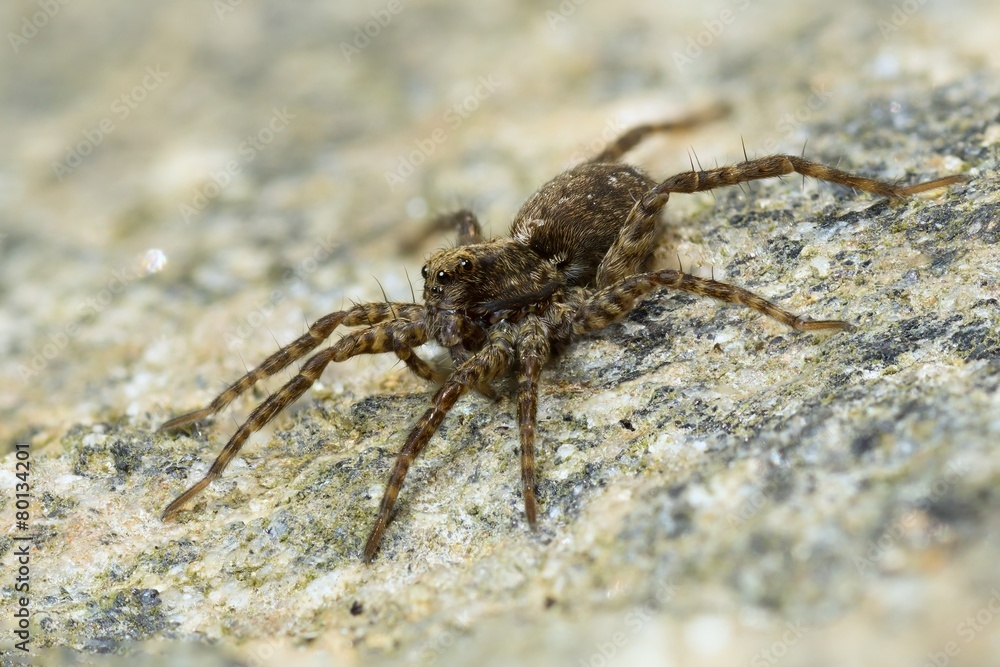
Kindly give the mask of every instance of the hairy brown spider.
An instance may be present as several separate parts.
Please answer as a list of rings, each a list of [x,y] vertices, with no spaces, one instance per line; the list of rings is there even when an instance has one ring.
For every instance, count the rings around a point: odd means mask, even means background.
[[[475,215],[463,210],[441,219],[458,230],[458,246],[435,253],[422,269],[424,304],[391,302],[361,304],[321,317],[302,335],[231,385],[206,407],[166,422],[160,430],[175,429],[215,414],[262,379],[274,375],[324,342],[339,325],[360,327],[306,361],[297,375],[252,411],[220,453],[205,476],[166,507],[161,518],[168,519],[223,472],[248,438],[304,393],[319,378],[327,364],[357,355],[392,352],[422,379],[444,382],[399,451],[363,555],[369,561],[374,557],[407,472],[455,402],[471,388],[493,397],[492,381],[516,368],[523,499],[528,525],[536,527],[535,472],[535,436],[538,381],[543,363],[575,340],[623,318],[643,296],[662,286],[749,307],[800,331],[852,329],[844,320],[805,320],[742,288],[672,270],[644,271],[657,239],[655,224],[671,193],[691,193],[794,173],[874,193],[899,201],[913,194],[962,182],[963,175],[949,176],[906,187],[841,171],[793,155],[773,155],[713,169],[683,172],[658,183],[637,168],[618,162],[623,154],[651,134],[692,125],[719,116],[715,111],[674,122],[640,125],[623,134],[597,156],[553,178],[530,197],[515,216],[509,238],[485,239]],[[443,378],[413,350],[433,339],[448,349],[457,367]]]

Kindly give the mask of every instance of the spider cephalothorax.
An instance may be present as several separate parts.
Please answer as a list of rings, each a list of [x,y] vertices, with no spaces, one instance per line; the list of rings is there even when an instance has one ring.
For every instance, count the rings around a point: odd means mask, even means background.
[[[850,329],[845,321],[803,319],[741,288],[670,269],[645,271],[657,239],[656,221],[670,194],[697,192],[795,172],[899,200],[922,191],[962,182],[963,176],[945,177],[907,187],[855,175],[791,155],[773,155],[715,169],[683,172],[660,182],[617,160],[650,133],[686,126],[718,116],[714,113],[677,122],[639,126],[621,136],[599,155],[555,177],[527,199],[512,224],[510,237],[486,240],[473,213],[463,210],[436,222],[458,228],[458,246],[434,254],[422,269],[424,304],[381,302],[363,304],[319,318],[307,332],[239,379],[205,408],[167,421],[160,430],[177,428],[216,413],[256,383],[316,349],[340,325],[360,327],[307,360],[296,376],[254,410],[226,445],[205,476],[166,507],[162,518],[171,518],[191,498],[219,476],[253,431],[259,430],[317,380],[328,363],[367,353],[394,353],[419,377],[442,383],[399,452],[363,554],[368,561],[375,555],[407,471],[458,398],[471,389],[493,396],[492,381],[507,373],[516,372],[523,497],[528,524],[536,525],[534,446],[538,381],[544,362],[576,339],[603,328],[625,316],[641,297],[663,286],[746,306],[800,330]],[[449,349],[455,370],[445,377],[413,351],[432,339]]]

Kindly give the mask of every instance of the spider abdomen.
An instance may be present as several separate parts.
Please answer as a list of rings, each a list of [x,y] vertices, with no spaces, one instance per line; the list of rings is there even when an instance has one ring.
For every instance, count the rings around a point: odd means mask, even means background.
[[[516,215],[511,228],[511,236],[520,243],[529,247],[539,256],[552,262],[564,277],[566,286],[584,286],[593,282],[599,265],[618,236],[635,203],[656,184],[636,167],[615,163],[585,163],[560,174],[544,185],[527,200]]]

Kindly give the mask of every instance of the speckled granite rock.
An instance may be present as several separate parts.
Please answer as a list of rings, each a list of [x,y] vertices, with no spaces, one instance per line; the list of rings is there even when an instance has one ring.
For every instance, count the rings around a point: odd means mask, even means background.
[[[1000,89],[993,3],[870,5],[740,2],[698,7],[639,1],[634,6],[392,3],[366,8],[179,2],[155,9],[109,0],[60,8],[28,37],[21,5],[2,9],[12,53],[3,61],[0,175],[0,438],[6,454],[0,467],[0,646],[10,662],[18,604],[13,567],[20,537],[31,534],[31,631],[38,664],[464,664],[681,665],[999,664],[1000,298]],[[641,147],[631,158],[657,176],[687,169],[689,145],[703,162],[741,160],[741,135],[749,152],[796,151],[855,170],[908,182],[965,171],[972,182],[898,206],[796,178],[670,200],[661,260],[755,290],[797,312],[855,322],[854,334],[803,335],[740,309],[671,293],[649,300],[622,323],[576,346],[545,372],[539,407],[540,532],[531,535],[521,516],[515,404],[470,396],[458,405],[411,472],[379,557],[371,567],[358,561],[393,456],[430,394],[391,359],[364,359],[326,370],[322,383],[260,435],[176,524],[158,521],[163,506],[202,472],[263,390],[198,429],[168,436],[154,431],[166,418],[205,404],[230,380],[302,331],[306,322],[356,299],[392,298],[407,299],[422,258],[444,240],[414,243],[422,220],[435,211],[470,203],[497,235],[536,186],[631,123],[689,113],[721,99],[735,108],[725,121]],[[30,452],[33,501],[28,532],[15,525],[16,448]]]

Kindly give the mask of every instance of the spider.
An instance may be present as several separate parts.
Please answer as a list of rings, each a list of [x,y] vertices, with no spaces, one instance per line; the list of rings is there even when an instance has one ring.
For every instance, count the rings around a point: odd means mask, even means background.
[[[812,320],[798,316],[740,287],[674,270],[646,271],[658,237],[656,223],[671,193],[692,193],[794,173],[874,193],[898,202],[913,194],[965,181],[962,175],[948,176],[906,187],[842,171],[798,156],[775,154],[709,170],[692,169],[658,182],[639,169],[619,161],[626,152],[654,133],[686,128],[719,116],[716,110],[673,121],[636,126],[620,136],[597,155],[561,173],[537,190],[516,213],[509,237],[485,239],[476,216],[467,209],[438,218],[437,226],[457,227],[458,245],[434,253],[422,268],[424,303],[386,302],[365,303],[321,317],[303,334],[232,384],[204,408],[167,421],[159,430],[174,430],[219,412],[260,380],[273,375],[317,348],[338,326],[359,327],[305,361],[297,374],[256,408],[238,428],[202,479],[179,495],[161,514],[168,521],[191,499],[219,477],[249,437],[300,396],[318,379],[327,365],[361,354],[394,353],[417,376],[440,384],[429,407],[409,433],[396,458],[373,527],[363,549],[363,560],[371,562],[377,551],[408,470],[457,400],[471,389],[496,398],[492,383],[508,373],[517,373],[517,412],[521,449],[521,483],[526,521],[533,530],[537,526],[535,459],[537,392],[542,365],[577,339],[600,330],[626,316],[641,298],[660,288],[669,288],[745,306],[801,331],[852,330],[853,326],[841,320]],[[450,375],[443,375],[413,351],[433,339],[447,349],[455,365]]]

